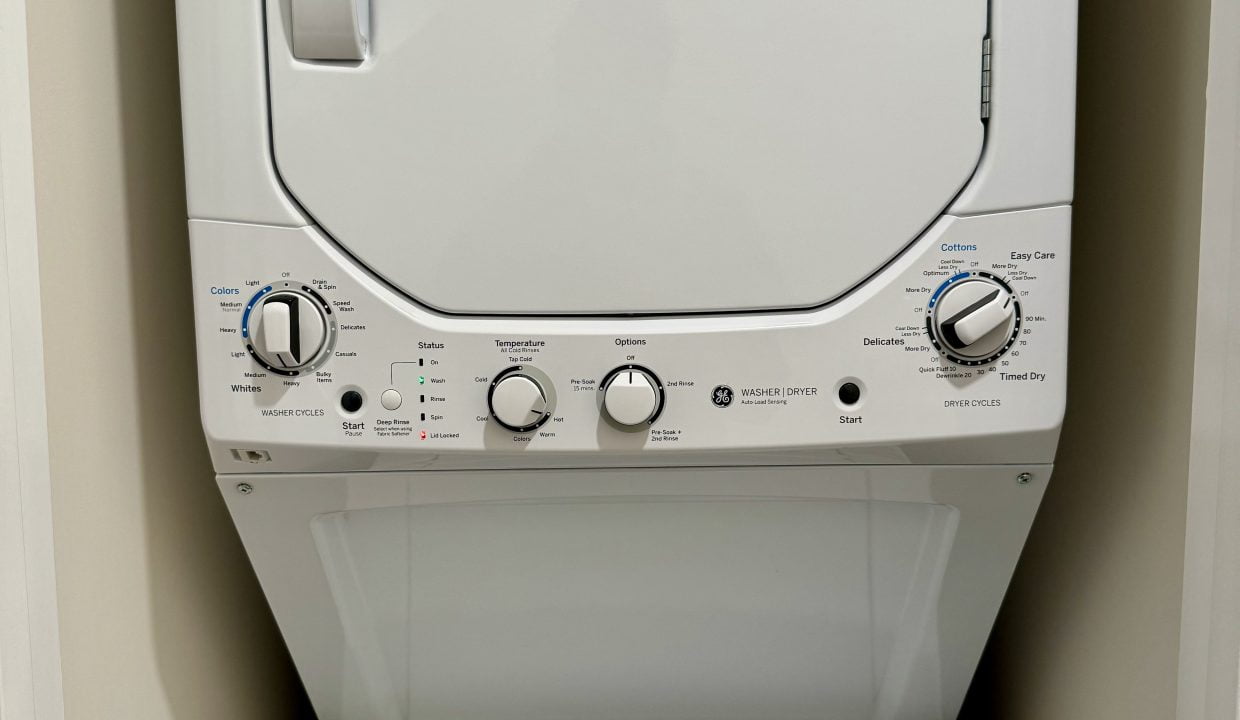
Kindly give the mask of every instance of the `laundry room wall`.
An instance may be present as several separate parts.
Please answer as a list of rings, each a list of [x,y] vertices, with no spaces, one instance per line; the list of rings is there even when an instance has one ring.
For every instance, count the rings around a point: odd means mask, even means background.
[[[1081,0],[1078,145],[1071,301],[1070,369],[1068,410],[1056,469],[974,688],[965,718],[1014,720],[1165,720],[1175,717],[1196,307],[1210,1],[1202,0]]]
[[[52,480],[65,703],[68,720],[276,720],[300,716],[300,691],[284,647],[214,483],[198,420],[178,96],[175,14],[172,0],[38,0],[27,3]]]

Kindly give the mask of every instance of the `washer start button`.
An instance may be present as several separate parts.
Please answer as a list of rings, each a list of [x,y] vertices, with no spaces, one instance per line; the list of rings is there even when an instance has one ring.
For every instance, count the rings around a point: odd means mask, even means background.
[[[355,413],[361,410],[364,404],[364,399],[361,393],[355,390],[350,390],[343,393],[340,399],[340,404],[342,409],[349,413]]]

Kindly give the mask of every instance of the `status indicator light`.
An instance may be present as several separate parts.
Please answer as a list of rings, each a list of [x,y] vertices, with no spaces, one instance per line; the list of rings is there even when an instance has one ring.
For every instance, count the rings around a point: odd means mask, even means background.
[[[420,431],[420,439],[422,440],[426,440],[427,438],[427,433],[425,430],[421,430],[423,431]]]
[[[425,384],[426,380],[425,376],[420,375],[418,378],[418,384],[423,385]]]

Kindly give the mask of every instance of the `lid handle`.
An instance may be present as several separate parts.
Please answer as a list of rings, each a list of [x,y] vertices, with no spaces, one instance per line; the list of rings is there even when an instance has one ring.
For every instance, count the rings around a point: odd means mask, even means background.
[[[369,30],[369,0],[292,0],[291,9],[293,52],[296,58],[308,60],[359,61],[364,60],[367,51]]]

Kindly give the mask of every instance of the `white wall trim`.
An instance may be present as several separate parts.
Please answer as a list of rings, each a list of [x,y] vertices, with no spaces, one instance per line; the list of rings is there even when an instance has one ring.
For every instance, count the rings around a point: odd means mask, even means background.
[[[0,720],[63,720],[64,715],[54,561],[36,225],[25,0],[0,0]]]
[[[1240,0],[1214,0],[1212,9],[1202,208],[1202,225],[1192,422],[1177,720],[1237,720],[1240,683]]]

